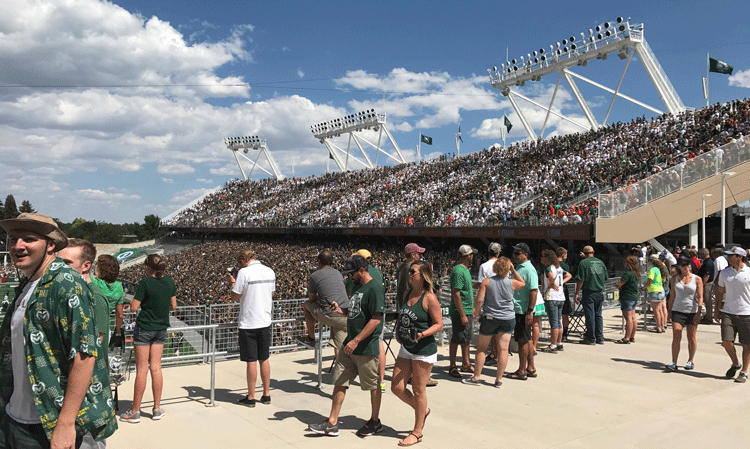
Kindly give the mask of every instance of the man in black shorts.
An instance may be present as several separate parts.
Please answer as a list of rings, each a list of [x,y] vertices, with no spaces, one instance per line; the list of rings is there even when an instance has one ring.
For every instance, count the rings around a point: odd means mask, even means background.
[[[239,253],[237,260],[242,267],[238,273],[232,289],[231,299],[240,303],[238,322],[238,335],[241,361],[247,362],[247,373],[248,395],[243,397],[237,402],[251,407],[255,407],[255,387],[257,379],[257,370],[256,361],[260,366],[260,371],[263,388],[263,394],[260,400],[262,404],[270,404],[270,365],[269,361],[271,338],[272,300],[275,289],[275,274],[272,269],[260,263],[252,250],[246,250]]]

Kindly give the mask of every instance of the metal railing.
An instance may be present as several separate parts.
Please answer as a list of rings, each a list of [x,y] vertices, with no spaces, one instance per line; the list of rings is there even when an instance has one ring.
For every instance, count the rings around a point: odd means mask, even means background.
[[[633,184],[625,186],[612,193],[599,195],[598,199],[599,211],[599,218],[613,218],[618,216],[703,180],[719,174],[735,166],[750,161],[750,140],[744,137],[672,167]]]

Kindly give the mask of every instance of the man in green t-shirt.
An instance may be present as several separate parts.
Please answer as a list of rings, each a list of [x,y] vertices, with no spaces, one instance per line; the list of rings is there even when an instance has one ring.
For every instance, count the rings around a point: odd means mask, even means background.
[[[594,251],[593,247],[586,245],[582,251],[584,259],[579,264],[577,270],[577,281],[575,297],[575,302],[583,304],[586,328],[585,337],[578,343],[590,345],[604,344],[602,307],[604,299],[603,291],[608,275],[606,267],[602,261],[594,256]],[[583,290],[583,300],[579,299],[580,290]]]
[[[355,284],[349,302],[349,308],[342,310],[335,302],[331,304],[331,311],[347,315],[347,337],[336,361],[333,377],[334,389],[332,397],[332,407],[328,419],[318,424],[310,424],[308,428],[315,433],[333,436],[338,436],[338,419],[349,383],[359,376],[361,389],[371,391],[371,417],[357,433],[359,437],[382,432],[383,427],[379,419],[379,415],[382,393],[379,386],[378,371],[378,357],[379,353],[378,336],[382,329],[382,318],[385,308],[385,298],[383,286],[375,281],[367,270],[368,262],[363,256],[355,255],[345,261],[343,274],[348,274]]]
[[[473,322],[473,292],[472,279],[468,267],[472,265],[474,255],[479,251],[469,245],[461,245],[458,251],[459,259],[450,274],[451,300],[449,310],[452,326],[452,334],[449,349],[449,375],[457,378],[461,377],[456,361],[458,347],[460,344],[462,351],[462,366],[460,371],[472,373],[473,369],[469,356],[469,346],[472,338]]]

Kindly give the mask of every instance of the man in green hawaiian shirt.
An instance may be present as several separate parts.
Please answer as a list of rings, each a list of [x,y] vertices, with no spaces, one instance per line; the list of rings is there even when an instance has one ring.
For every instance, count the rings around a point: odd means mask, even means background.
[[[99,346],[94,326],[91,291],[82,277],[54,254],[68,244],[67,238],[51,218],[40,214],[25,213],[14,219],[0,221],[0,226],[9,234],[9,252],[15,266],[27,276],[21,283],[0,328],[0,445],[7,447],[32,448],[72,448],[79,444],[84,434],[89,432],[97,441],[107,437],[117,429],[110,389],[106,363],[96,363]]]

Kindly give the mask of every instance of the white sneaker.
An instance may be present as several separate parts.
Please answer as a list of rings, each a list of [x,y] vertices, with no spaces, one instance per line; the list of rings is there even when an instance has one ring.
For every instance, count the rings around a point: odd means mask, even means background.
[[[162,409],[152,409],[152,420],[158,420],[162,419],[165,413],[166,412]]]

